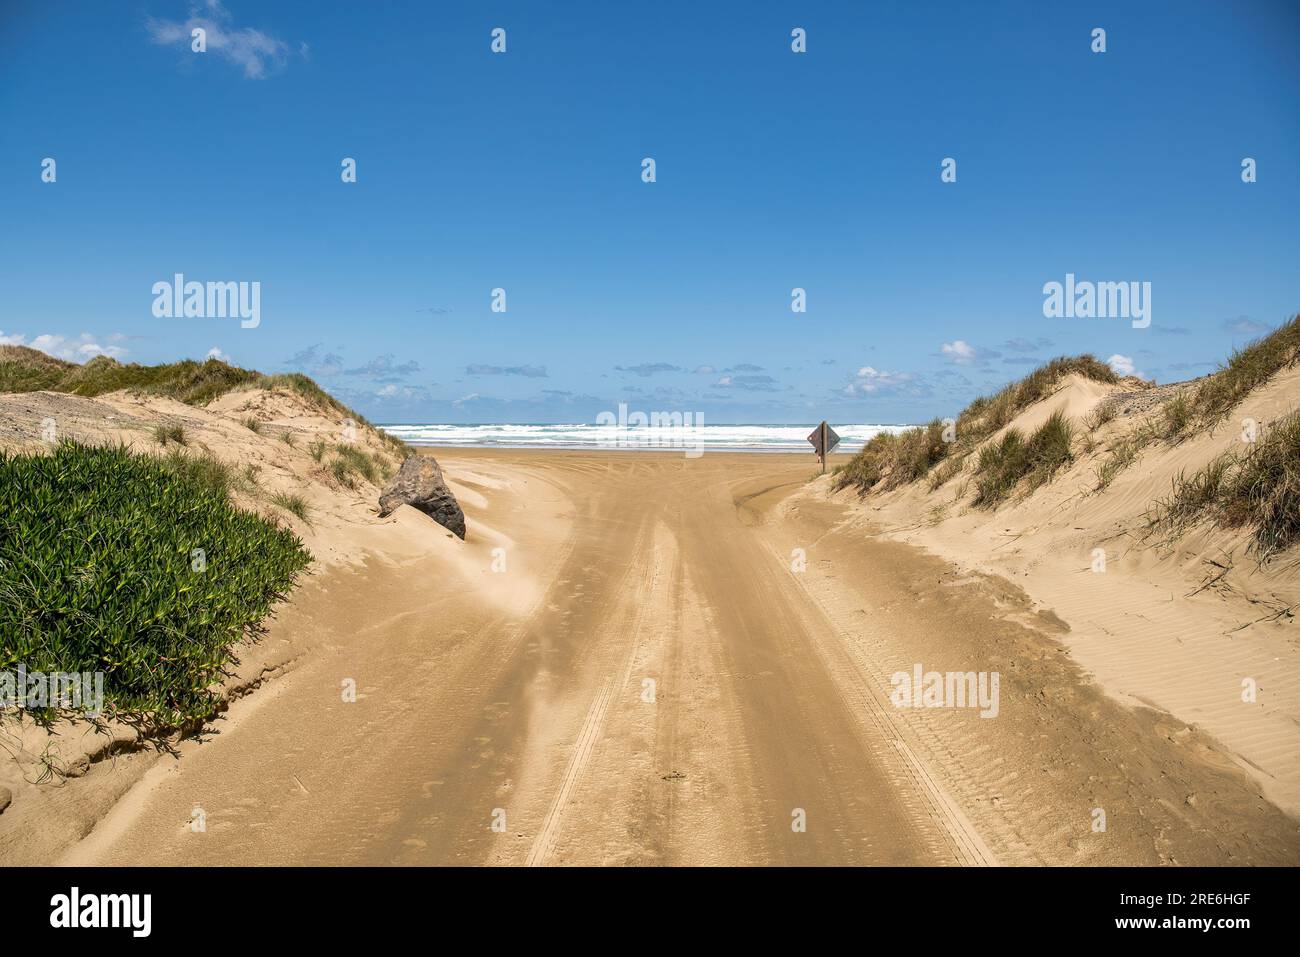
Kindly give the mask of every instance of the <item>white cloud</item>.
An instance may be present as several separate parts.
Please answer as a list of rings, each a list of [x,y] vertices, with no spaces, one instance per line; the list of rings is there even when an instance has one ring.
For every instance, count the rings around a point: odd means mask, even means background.
[[[870,366],[865,366],[858,369],[853,381],[846,386],[843,391],[846,396],[870,395],[899,388],[912,380],[911,374],[890,372],[876,369]]]
[[[230,364],[230,356],[218,347],[215,346],[210,349],[206,355],[206,358],[211,359],[216,359],[224,363]]]
[[[252,79],[264,78],[269,71],[283,67],[288,57],[289,46],[284,41],[256,29],[232,27],[230,14],[218,0],[204,0],[204,3],[191,3],[189,18],[183,22],[148,18],[145,23],[152,42],[162,45],[182,45],[187,52],[191,52],[192,32],[196,27],[205,30],[207,53],[214,53],[231,61],[243,70],[245,77]],[[305,43],[299,48],[304,58],[309,53]]]
[[[1113,354],[1108,358],[1107,363],[1116,374],[1120,376],[1128,376],[1138,374],[1135,369],[1133,358],[1118,354]]]
[[[975,361],[976,355],[974,348],[964,341],[959,339],[949,343],[942,343],[941,348],[941,353],[959,364],[969,364]]]
[[[29,341],[21,334],[6,335],[0,330],[0,345],[25,345],[67,361],[84,362],[98,355],[104,355],[116,359],[126,355],[127,350],[112,344],[125,338],[119,334],[110,335],[102,342],[87,332],[75,337],[54,334],[42,334]]]
[[[730,376],[724,376],[714,385],[721,387],[729,387],[733,385],[733,378]]]
[[[471,393],[453,401],[451,405],[458,407],[470,402],[472,402],[480,398],[479,393]]]

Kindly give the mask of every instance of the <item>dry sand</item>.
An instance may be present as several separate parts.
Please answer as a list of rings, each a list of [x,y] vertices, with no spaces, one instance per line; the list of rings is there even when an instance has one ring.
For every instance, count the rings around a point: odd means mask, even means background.
[[[1164,711],[1218,740],[1271,800],[1292,814],[1300,814],[1300,662],[1293,609],[1300,604],[1300,566],[1292,549],[1261,566],[1245,530],[1221,530],[1204,523],[1182,535],[1147,534],[1149,512],[1181,475],[1191,475],[1222,452],[1242,450],[1242,421],[1249,418],[1262,427],[1300,406],[1300,370],[1289,370],[1248,396],[1226,421],[1176,444],[1146,441],[1139,459],[1100,492],[1095,472],[1116,442],[1142,425],[1141,415],[1123,416],[1091,433],[1096,448],[1039,491],[989,512],[969,506],[971,491],[961,474],[933,493],[926,483],[860,501],[853,491],[839,492],[835,500],[852,505],[861,534],[881,534],[919,545],[966,570],[999,575],[1026,590],[1038,608],[1048,609],[1070,625],[1062,638],[1072,657],[1116,699]],[[1052,397],[1031,407],[1009,425],[1027,433],[1060,408],[1085,432],[1088,413],[1117,389],[1074,379]],[[1255,701],[1243,700],[1244,682],[1256,689]],[[809,489],[815,499],[828,489]]]
[[[1296,728],[1277,730],[1275,706],[1216,723],[1161,695],[1159,681],[1125,662],[1167,659],[1171,647],[1192,686],[1238,648],[1283,650],[1273,638],[1180,643],[1181,627],[1206,613],[1176,597],[1158,627],[1125,625],[1123,649],[1090,647],[1094,627],[1153,612],[1164,593],[1137,558],[1102,577],[1116,595],[1084,602],[1063,581],[1057,603],[1043,600],[1052,578],[1036,568],[1077,565],[1086,541],[1067,553],[1055,538],[1032,553],[1023,530],[1008,566],[989,570],[990,518],[970,515],[907,530],[902,499],[867,505],[816,477],[812,456],[460,450],[435,452],[468,517],[469,535],[462,543],[408,507],[378,521],[371,489],[333,489],[280,441],[230,430],[224,454],[262,454],[275,481],[310,490],[320,510],[309,543],[322,560],[244,657],[231,706],[204,735],[179,742],[173,752],[101,748],[85,776],[33,784],[28,762],[12,808],[0,816],[0,862],[120,864],[1294,864],[1300,861],[1297,821],[1278,807],[1288,797],[1258,740],[1290,748],[1272,763],[1282,773],[1294,764]],[[890,701],[890,676],[920,663],[926,670],[1000,673],[999,715],[985,719],[971,708],[898,709]],[[178,407],[215,446],[238,408],[200,411]],[[243,396],[268,405],[267,421],[296,421],[284,397]],[[157,414],[111,397],[116,414]],[[1017,529],[1015,509],[995,519]],[[1294,678],[1288,657],[1276,669]]]

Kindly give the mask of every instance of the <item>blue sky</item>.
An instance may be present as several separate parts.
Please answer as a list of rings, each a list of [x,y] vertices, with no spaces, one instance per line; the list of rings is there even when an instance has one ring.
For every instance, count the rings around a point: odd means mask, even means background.
[[[1053,355],[1090,351],[1164,382],[1195,376],[1300,308],[1300,62],[1300,7],[1292,3],[541,3],[350,3],[153,0],[102,4],[49,1],[0,5],[0,338],[83,359],[99,350],[139,363],[220,354],[262,371],[303,370],[376,421],[585,422],[625,401],[634,409],[696,411],[712,422],[907,422],[948,414]],[[1043,317],[1043,285],[1069,273],[1094,281],[1150,281],[1152,323]],[[152,285],[180,271],[190,280],[261,282],[261,324],[248,330],[232,319],[154,317]],[[209,51],[190,51],[192,23],[208,26]],[[807,313],[790,311],[792,287],[807,289]],[[342,158],[356,158],[357,183],[340,182]],[[807,30],[807,53],[791,52],[792,28]],[[1258,182],[1241,182],[1242,158],[1256,159]],[[957,182],[939,181],[944,157],[957,160]],[[506,53],[489,50],[494,27],[506,29]],[[1106,53],[1091,52],[1093,27],[1106,29]],[[490,311],[494,287],[506,289],[506,313]],[[655,158],[657,182],[641,181],[643,157]],[[56,159],[57,181],[41,182],[43,158]]]

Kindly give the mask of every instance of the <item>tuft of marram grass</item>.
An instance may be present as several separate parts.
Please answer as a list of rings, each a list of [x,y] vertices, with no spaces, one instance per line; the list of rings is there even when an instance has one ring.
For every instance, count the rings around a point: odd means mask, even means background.
[[[1221,454],[1191,476],[1180,473],[1173,483],[1170,495],[1156,504],[1148,516],[1151,528],[1177,534],[1206,517],[1224,527],[1248,527],[1252,530],[1253,548],[1262,563],[1300,540],[1300,412],[1294,412],[1270,426],[1245,454],[1231,451]]]
[[[380,463],[376,458],[359,446],[348,443],[341,443],[336,445],[334,450],[338,460],[344,462],[347,469],[351,472],[357,473],[373,484],[377,483],[381,480],[382,474]]]
[[[272,495],[270,501],[278,507],[306,522],[310,523],[310,507],[305,499],[300,494],[279,492]]]
[[[187,445],[187,435],[184,427],[178,424],[172,425],[159,425],[154,428],[153,437],[159,445],[166,446],[169,441],[176,444]]]
[[[1109,486],[1117,475],[1131,465],[1138,456],[1138,444],[1131,438],[1124,438],[1115,443],[1111,448],[1108,455],[1094,470],[1097,491],[1103,490]]]
[[[337,483],[346,488],[353,489],[356,485],[353,475],[353,470],[347,461],[340,457],[333,457],[327,465],[327,470]]]
[[[263,426],[259,419],[251,417],[246,417],[240,421],[245,427],[256,434],[261,434]]]
[[[1161,409],[1161,413],[1164,437],[1172,440],[1180,438],[1188,428],[1191,423],[1193,416],[1192,404],[1186,394],[1180,392],[1164,404]]]
[[[1220,369],[1203,380],[1190,400],[1191,412],[1207,421],[1216,421],[1227,415],[1245,396],[1280,371],[1300,361],[1300,314],[1297,314],[1273,332],[1234,352]]]
[[[930,480],[930,490],[935,491],[941,487],[962,471],[966,460],[966,455],[946,459],[941,465],[932,472]]]
[[[172,449],[161,461],[168,470],[181,478],[206,488],[215,495],[227,496],[238,483],[235,469],[208,453],[188,454],[178,449]]]
[[[1300,537],[1300,413],[1294,413],[1268,428],[1253,448],[1220,485],[1220,506],[1224,523],[1230,526],[1248,525],[1253,528],[1256,547],[1263,560],[1286,548]]]
[[[1089,431],[1095,431],[1116,418],[1118,411],[1115,402],[1103,400],[1096,407],[1088,418],[1086,426]]]
[[[980,452],[975,475],[977,493],[973,503],[980,507],[994,507],[1011,495],[1021,482],[1027,480],[1027,490],[1035,489],[1051,479],[1057,471],[1072,459],[1073,427],[1060,411],[1054,413],[1027,439],[1016,429],[1008,430],[999,442],[987,444]]]

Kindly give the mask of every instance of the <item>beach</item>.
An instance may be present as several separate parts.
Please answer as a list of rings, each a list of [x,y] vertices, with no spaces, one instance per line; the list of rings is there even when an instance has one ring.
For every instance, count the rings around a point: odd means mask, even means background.
[[[1071,625],[1008,578],[963,568],[918,545],[894,540],[855,496],[833,495],[812,455],[434,449],[470,526],[462,543],[407,507],[380,523],[342,522],[330,546],[349,556],[314,573],[279,610],[243,665],[249,686],[203,734],[179,741],[174,755],[128,750],[77,784],[82,826],[14,820],[0,842],[7,863],[46,851],[71,864],[1151,864],[1294,863],[1300,856],[1296,827],[1224,744],[1170,712],[1120,699],[1083,670],[1068,649]],[[895,675],[923,672],[998,675],[996,715],[976,706],[900,706]]]

